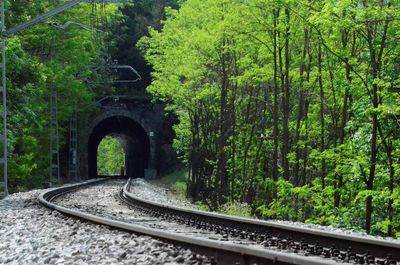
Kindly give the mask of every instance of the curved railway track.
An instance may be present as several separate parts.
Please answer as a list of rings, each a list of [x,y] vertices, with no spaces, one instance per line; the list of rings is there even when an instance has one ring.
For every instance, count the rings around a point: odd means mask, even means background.
[[[264,221],[235,217],[149,202],[137,197],[130,192],[130,181],[120,191],[119,198],[131,208],[150,218],[141,222],[133,222],[126,218],[112,218],[91,213],[74,208],[62,206],[54,201],[76,190],[103,182],[108,179],[101,179],[50,190],[40,195],[39,199],[45,206],[69,215],[93,222],[135,233],[147,235],[158,238],[170,243],[186,247],[200,254],[215,258],[216,264],[335,264],[343,263],[358,264],[399,264],[400,256],[400,244],[382,240],[339,234],[307,228],[301,228]],[[202,236],[186,232],[189,230],[201,231]],[[172,224],[164,227],[156,223],[165,223]]]

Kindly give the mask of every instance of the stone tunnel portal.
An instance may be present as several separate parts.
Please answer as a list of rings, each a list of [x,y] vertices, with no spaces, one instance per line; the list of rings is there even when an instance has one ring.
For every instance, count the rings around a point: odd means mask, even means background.
[[[118,139],[121,143],[125,152],[125,177],[142,178],[145,176],[145,169],[147,169],[149,163],[150,147],[150,140],[144,128],[137,122],[129,117],[121,116],[112,116],[103,120],[96,125],[89,136],[88,143],[88,171],[90,179],[98,177],[97,160],[97,155],[98,147],[103,138],[107,136],[112,136]]]

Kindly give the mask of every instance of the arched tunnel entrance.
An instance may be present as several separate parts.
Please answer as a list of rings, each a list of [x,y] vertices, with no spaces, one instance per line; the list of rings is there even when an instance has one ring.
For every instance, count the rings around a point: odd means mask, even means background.
[[[96,125],[89,136],[88,143],[88,170],[90,179],[98,177],[97,158],[98,160],[98,148],[101,141],[107,136],[111,136],[117,138],[121,143],[124,149],[125,155],[125,167],[126,177],[138,178],[137,177],[143,178],[145,175],[145,169],[147,169],[149,163],[150,147],[150,140],[144,128],[139,123],[132,119],[124,116],[112,116],[103,120]]]

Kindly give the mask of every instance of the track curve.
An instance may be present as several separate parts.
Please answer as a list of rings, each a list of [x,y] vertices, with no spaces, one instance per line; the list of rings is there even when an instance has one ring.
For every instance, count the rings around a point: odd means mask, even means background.
[[[39,197],[39,201],[47,207],[71,216],[77,217],[88,221],[139,234],[148,235],[168,242],[186,247],[198,253],[210,256],[214,256],[218,264],[312,264],[339,264],[336,261],[315,256],[304,256],[293,253],[249,246],[195,237],[173,233],[164,230],[145,227],[141,225],[114,220],[76,210],[58,205],[53,201],[63,195],[88,186],[98,184],[109,179],[99,179],[82,183],[49,190],[43,193]],[[176,217],[181,216],[190,216],[198,221],[203,220],[213,220],[214,223],[222,223],[231,227],[253,227],[266,229],[268,222],[235,217],[193,210],[184,209],[179,207],[167,206],[152,202],[148,202],[136,197],[129,192],[129,181],[124,187],[120,195],[126,202],[136,204],[140,207],[164,212],[164,216],[168,215]],[[278,229],[275,225],[273,229]]]
[[[138,197],[133,194],[129,191],[129,182],[124,187],[124,195],[134,204],[140,205],[145,208],[163,212],[167,212],[187,218],[195,219],[197,223],[205,222],[209,222],[217,225],[226,226],[237,230],[246,231],[247,237],[252,235],[255,239],[259,235],[268,235],[272,237],[276,236],[285,239],[289,239],[293,241],[310,243],[322,247],[322,256],[332,256],[330,253],[324,254],[325,251],[329,251],[333,245],[335,249],[343,254],[348,255],[350,254],[356,258],[364,259],[361,263],[372,264],[372,257],[379,264],[381,260],[385,264],[397,264],[400,260],[400,243],[376,238],[368,238],[360,236],[333,232],[308,228],[294,226],[261,220],[238,217],[215,213],[167,205],[155,202],[151,202]],[[342,260],[349,260],[346,257]]]

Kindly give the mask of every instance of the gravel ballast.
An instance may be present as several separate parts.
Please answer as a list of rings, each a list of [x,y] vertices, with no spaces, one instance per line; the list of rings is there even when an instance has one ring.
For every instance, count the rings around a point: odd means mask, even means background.
[[[198,208],[195,204],[191,204],[188,200],[177,200],[177,196],[174,196],[173,192],[163,185],[159,185],[156,181],[147,182],[149,181],[142,179],[132,179],[131,192],[142,199],[149,200],[173,206],[178,206],[187,208],[198,209]],[[321,225],[298,222],[287,221],[283,220],[268,220],[269,223],[288,225],[296,227],[313,229],[349,235],[360,236],[366,238],[384,240],[393,242],[400,243],[400,238],[396,239],[391,237],[386,237],[370,235],[363,231],[351,230],[340,228],[330,225],[325,226]],[[153,199],[155,198],[159,198],[161,199]],[[159,194],[163,195],[160,197]]]
[[[33,190],[33,191],[14,194],[0,201],[0,264],[199,264],[191,251],[165,243],[147,236],[142,236],[110,229],[104,226],[83,222],[77,219],[65,216],[55,211],[50,210],[41,205],[36,197],[45,190]],[[84,191],[78,191],[75,195],[82,195],[63,202],[64,206],[76,208],[103,215],[115,216],[119,214],[129,214],[132,222],[143,221],[143,216],[136,214],[120,204],[115,196],[117,189],[113,192],[105,192],[106,189],[98,187],[99,195],[95,202],[97,210],[91,209],[89,203],[85,205],[73,200],[80,197],[85,203],[88,198]],[[168,189],[154,185],[142,179],[137,179],[132,182],[131,192],[141,198],[157,202],[177,206],[183,203],[169,198]],[[324,230],[337,230],[336,228],[315,226],[306,224],[297,223],[295,225]],[[280,223],[290,224],[291,222],[276,221]],[[108,185],[112,185],[115,181],[111,181]],[[160,222],[157,226],[161,225],[164,223]]]
[[[47,209],[39,203],[37,197],[43,190],[35,190],[13,194],[0,201],[0,264],[125,264],[197,264],[192,260],[193,255],[191,251],[165,243],[147,236],[141,236],[116,230],[112,230],[104,226],[83,222],[77,219],[65,216],[58,212]]]

